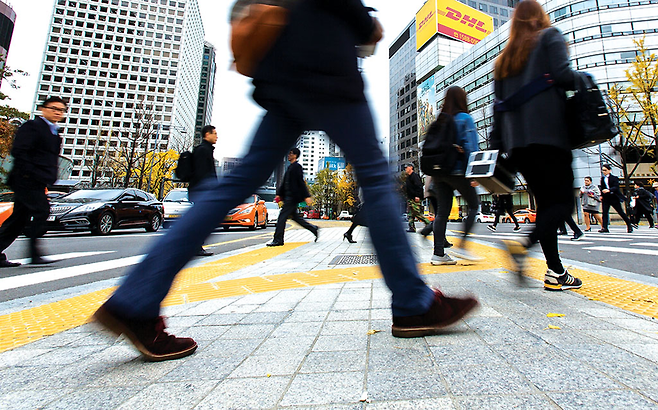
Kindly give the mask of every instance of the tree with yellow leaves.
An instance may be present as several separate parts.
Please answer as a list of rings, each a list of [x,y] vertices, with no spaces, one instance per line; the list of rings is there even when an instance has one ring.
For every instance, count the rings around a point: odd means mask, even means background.
[[[358,189],[354,170],[350,163],[346,167],[342,172],[337,172],[336,179],[337,198],[340,205],[340,210],[350,210],[357,205],[358,199]]]

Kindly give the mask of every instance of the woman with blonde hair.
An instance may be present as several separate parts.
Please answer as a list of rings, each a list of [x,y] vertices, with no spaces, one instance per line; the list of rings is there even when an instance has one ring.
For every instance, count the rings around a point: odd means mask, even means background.
[[[516,272],[521,281],[524,261],[528,248],[540,241],[548,268],[543,281],[546,290],[564,290],[582,287],[582,282],[571,275],[563,266],[559,257],[557,235],[558,226],[570,215],[574,206],[572,158],[565,116],[565,90],[573,87],[575,73],[570,67],[567,46],[561,32],[551,25],[549,18],[539,3],[534,0],[523,0],[516,6],[511,22],[510,35],[507,45],[494,64],[494,84],[496,100],[503,101],[513,95],[525,85],[548,75],[553,86],[533,96],[514,110],[500,112],[496,117],[495,131],[491,137],[491,147],[506,152],[514,166],[524,177],[537,202],[536,228],[527,236],[517,241],[504,241],[516,265]]]

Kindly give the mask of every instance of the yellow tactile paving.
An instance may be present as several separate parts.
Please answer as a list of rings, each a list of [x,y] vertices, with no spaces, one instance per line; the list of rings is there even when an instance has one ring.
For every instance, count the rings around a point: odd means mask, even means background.
[[[375,279],[381,276],[379,268],[374,266],[342,268],[261,276],[214,282],[206,281],[272,258],[300,246],[305,243],[288,243],[282,247],[264,248],[227,258],[198,267],[186,269],[179,274],[173,288],[162,305],[169,306],[234,296],[336,283]],[[26,344],[48,335],[56,333],[84,324],[95,310],[109,295],[112,289],[106,289],[85,295],[18,312],[0,317],[0,352]],[[572,268],[573,274],[584,280],[584,286],[575,292],[632,312],[658,318],[658,288]],[[485,259],[477,263],[461,263],[451,266],[433,266],[427,263],[418,265],[423,275],[464,271],[498,269],[507,266],[508,262],[506,253],[494,247],[472,243],[471,250]],[[529,257],[529,276],[541,280],[546,269],[545,262]]]

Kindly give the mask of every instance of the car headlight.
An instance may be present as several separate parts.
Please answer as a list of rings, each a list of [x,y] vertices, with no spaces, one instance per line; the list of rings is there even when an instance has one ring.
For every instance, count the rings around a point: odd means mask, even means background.
[[[95,202],[97,203],[92,203],[80,206],[81,207],[76,208],[72,211],[70,212],[74,213],[77,213],[90,212],[95,210],[103,206],[105,204],[101,202]]]
[[[250,207],[251,208],[247,208],[243,210],[238,213],[239,215],[243,214],[247,214],[252,212],[252,208]]]

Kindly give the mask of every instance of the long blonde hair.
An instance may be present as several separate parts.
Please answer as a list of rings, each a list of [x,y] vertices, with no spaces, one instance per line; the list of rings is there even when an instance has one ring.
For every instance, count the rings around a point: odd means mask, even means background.
[[[518,3],[514,11],[511,22],[510,33],[508,42],[505,48],[501,54],[496,60],[494,70],[494,78],[498,80],[519,74],[525,66],[530,52],[535,46],[539,32],[546,28],[551,27],[550,19],[539,3],[535,0],[523,0]]]

